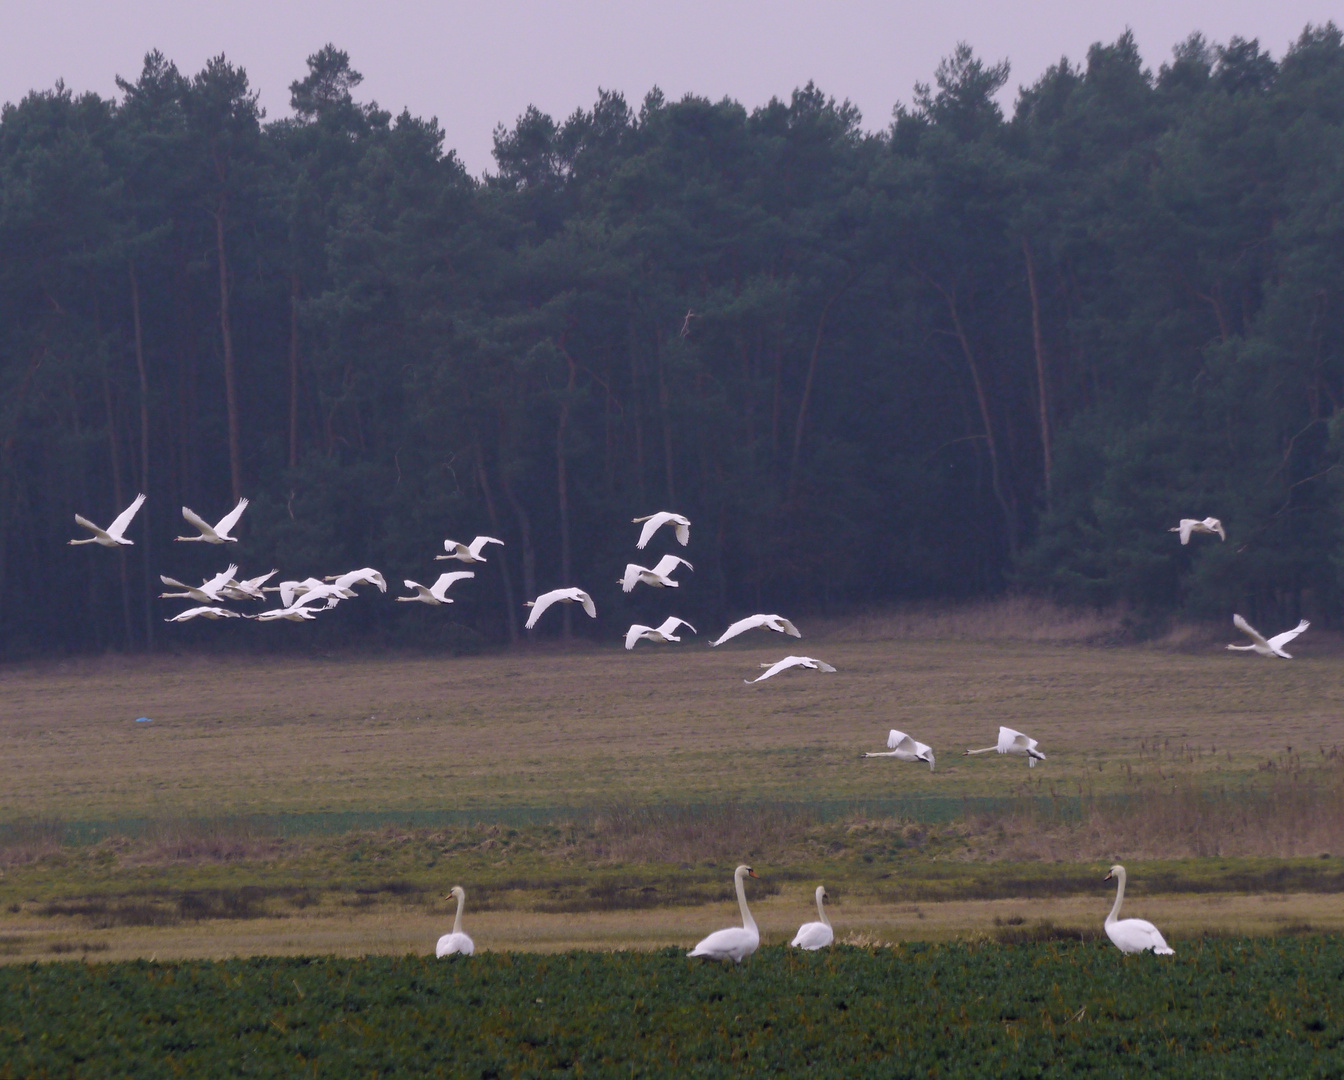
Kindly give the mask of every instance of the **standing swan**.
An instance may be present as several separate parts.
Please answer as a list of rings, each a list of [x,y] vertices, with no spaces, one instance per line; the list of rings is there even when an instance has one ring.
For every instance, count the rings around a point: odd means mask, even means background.
[[[756,951],[759,945],[759,931],[747,905],[744,888],[745,876],[758,877],[750,866],[744,864],[737,867],[734,874],[735,886],[743,923],[742,928],[734,927],[716,931],[700,941],[688,955],[692,957],[703,956],[718,960],[731,959],[738,963]]]
[[[1123,900],[1126,880],[1126,870],[1121,864],[1113,865],[1104,880],[1117,879],[1117,891],[1115,903],[1105,921],[1105,931],[1112,942],[1124,953],[1140,953],[1150,950],[1156,954],[1171,955],[1175,952],[1166,942],[1161,933],[1152,923],[1141,919],[1127,919],[1121,920],[1117,918]]]
[[[808,950],[817,950],[832,945],[834,938],[833,929],[824,909],[824,902],[827,897],[824,886],[817,886],[815,894],[819,921],[803,923],[789,945]]]
[[[474,944],[471,938],[462,931],[462,916],[465,899],[465,894],[462,886],[454,886],[444,900],[455,897],[457,901],[456,915],[452,932],[439,937],[436,949],[436,958],[458,954],[470,956],[474,953]]]

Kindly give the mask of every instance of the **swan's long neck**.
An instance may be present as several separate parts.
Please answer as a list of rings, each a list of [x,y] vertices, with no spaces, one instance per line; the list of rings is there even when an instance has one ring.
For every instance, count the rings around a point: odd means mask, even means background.
[[[1105,921],[1105,925],[1109,925],[1117,921],[1124,895],[1126,879],[1125,874],[1122,870],[1121,872],[1115,875],[1117,880],[1117,892],[1115,901],[1113,907],[1110,912]]]
[[[819,888],[816,894],[816,901],[820,921],[830,928],[831,924],[824,909],[823,898],[824,893],[823,889]]]
[[[867,752],[863,755],[864,757],[885,756],[896,756],[899,751],[887,751],[885,752]]]
[[[758,932],[757,926],[750,912],[745,895],[744,880],[745,874],[739,871],[735,875],[735,884],[744,928],[754,932]]]
[[[998,751],[998,745],[977,749],[969,749],[964,752],[967,754],[977,754],[987,752]]]
[[[457,895],[457,905],[456,914],[453,927],[453,934],[460,934],[462,931],[462,917],[465,899],[465,894],[462,892]]]

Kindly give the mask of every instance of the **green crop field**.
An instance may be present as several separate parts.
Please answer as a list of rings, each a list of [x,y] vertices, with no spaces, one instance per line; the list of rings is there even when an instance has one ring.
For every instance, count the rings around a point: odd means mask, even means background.
[[[33,965],[0,969],[0,1077],[190,1076],[457,1077],[640,1076],[995,1077],[1330,1077],[1344,1072],[1344,937],[1237,939],[1191,943],[1172,958],[1123,956],[1104,943],[910,945],[893,949],[841,948],[817,955],[767,948],[739,967],[688,960],[677,950],[642,953],[498,954],[444,962],[418,957],[363,959],[264,959],[222,962]]]

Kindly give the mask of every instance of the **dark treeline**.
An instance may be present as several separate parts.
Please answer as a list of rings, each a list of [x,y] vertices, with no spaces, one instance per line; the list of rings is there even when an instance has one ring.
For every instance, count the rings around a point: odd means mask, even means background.
[[[1344,391],[1344,42],[1331,24],[1307,31],[1277,62],[1252,42],[1187,40],[1154,75],[1128,36],[1049,70],[1004,116],[994,100],[1009,74],[959,48],[880,135],[864,134],[857,111],[810,86],[761,108],[650,93],[636,110],[614,92],[560,123],[533,109],[495,136],[496,171],[474,180],[445,146],[438,124],[357,101],[359,76],[336,48],[321,50],[291,89],[294,118],[266,124],[244,72],[220,57],[190,79],[155,52],[114,101],[55,88],[4,108],[0,121],[0,647],[8,655],[209,640],[516,638],[526,597],[580,583],[596,595],[605,636],[673,610],[706,628],[748,610],[814,611],[903,598],[976,596],[1016,585],[1152,611],[1330,616],[1344,575],[1340,411]],[[198,579],[236,558],[245,574],[323,575],[372,564],[390,579],[432,580],[443,538],[504,538],[452,609],[353,601],[312,626],[164,625],[158,573]],[[633,515],[679,510],[694,521],[683,590],[623,597],[613,583],[634,551]],[[76,511],[105,524],[142,489],[150,495],[122,551],[68,546]],[[213,522],[242,494],[252,499],[234,546],[176,545],[184,502]],[[1181,516],[1221,516],[1230,536],[1181,547],[1165,530]]]

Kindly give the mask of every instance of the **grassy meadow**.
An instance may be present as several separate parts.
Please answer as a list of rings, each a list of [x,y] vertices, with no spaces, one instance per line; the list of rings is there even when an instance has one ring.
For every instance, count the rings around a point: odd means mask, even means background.
[[[1020,602],[940,615],[913,613],[806,626],[803,642],[760,633],[712,650],[702,640],[669,647],[534,646],[491,656],[112,657],[0,669],[0,959],[424,952],[452,919],[442,894],[459,881],[468,888],[467,924],[482,949],[552,950],[684,944],[735,918],[729,878],[736,862],[751,861],[763,878],[751,895],[767,941],[785,940],[808,914],[812,886],[826,882],[839,935],[858,944],[980,936],[1006,941],[1095,936],[1113,893],[1099,878],[1119,858],[1131,868],[1127,913],[1157,920],[1173,937],[1344,929],[1344,760],[1340,721],[1344,651],[1329,634],[1308,634],[1291,664],[1224,651],[1221,638],[1193,634],[1144,645],[1113,645],[1119,627],[1096,616],[1069,616]],[[1029,771],[1023,758],[960,757],[961,748],[992,745],[1001,722],[1036,737],[1049,760]],[[888,728],[900,727],[936,748],[937,770],[859,754],[884,748]],[[836,674],[793,671],[753,686],[742,681],[791,651],[830,661]]]

